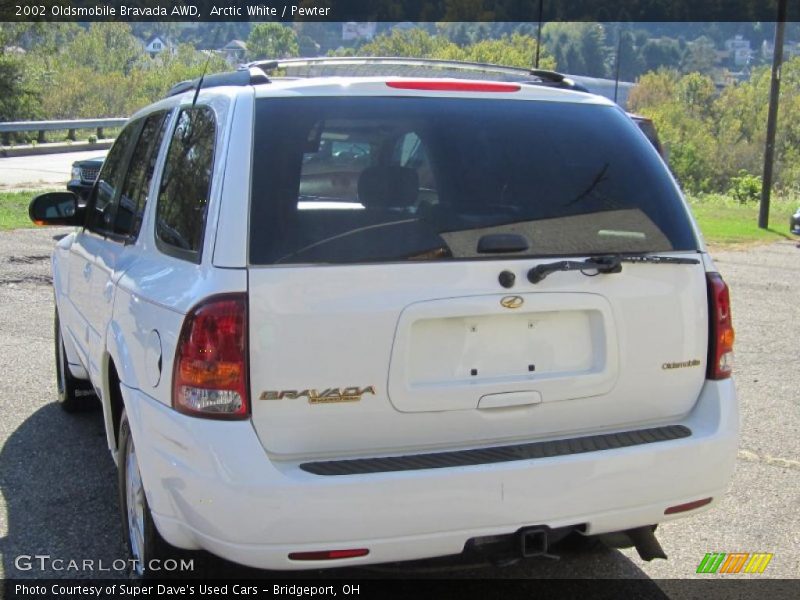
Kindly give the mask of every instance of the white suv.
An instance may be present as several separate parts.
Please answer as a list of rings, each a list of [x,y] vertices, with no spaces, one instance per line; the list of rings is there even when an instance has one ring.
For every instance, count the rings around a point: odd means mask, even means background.
[[[587,536],[622,532],[646,560],[663,554],[653,534],[656,524],[707,509],[724,495],[733,471],[738,437],[737,401],[730,370],[733,336],[727,288],[714,267],[679,189],[656,150],[621,108],[553,77],[499,69],[495,81],[442,77],[273,77],[268,73],[298,65],[272,62],[225,74],[178,86],[169,97],[137,113],[116,138],[85,211],[67,191],[39,196],[30,205],[31,218],[41,224],[74,224],[79,228],[58,243],[53,255],[59,400],[66,411],[82,408],[90,385],[102,402],[109,448],[117,461],[125,532],[141,575],[150,561],[173,548],[204,549],[238,563],[269,569],[316,568],[424,558],[490,549],[536,556],[570,531]],[[390,69],[403,61],[373,61]]]

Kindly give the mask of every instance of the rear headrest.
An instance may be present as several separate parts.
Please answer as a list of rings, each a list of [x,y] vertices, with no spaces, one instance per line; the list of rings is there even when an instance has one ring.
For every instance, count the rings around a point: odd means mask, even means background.
[[[419,178],[416,170],[408,167],[392,166],[373,166],[363,170],[358,181],[358,194],[359,200],[365,207],[382,208],[393,208],[414,206],[417,201],[419,190]]]

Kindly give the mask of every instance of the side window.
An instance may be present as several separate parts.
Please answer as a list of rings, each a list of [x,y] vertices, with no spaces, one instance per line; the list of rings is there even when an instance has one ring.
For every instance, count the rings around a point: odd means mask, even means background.
[[[156,240],[161,250],[182,258],[198,261],[203,237],[206,212],[209,196],[213,166],[216,125],[213,111],[208,106],[181,110],[170,144],[161,181],[156,210]]]
[[[128,124],[121,132],[108,154],[100,171],[93,193],[92,209],[87,221],[87,229],[103,233],[112,232],[116,216],[118,192],[122,184],[125,173],[130,148],[140,124],[136,122]]]
[[[130,164],[121,191],[114,227],[114,232],[123,235],[129,236],[135,239],[138,235],[150,187],[155,169],[155,165],[166,127],[168,112],[164,111],[150,115],[146,119],[131,157]]]
[[[321,133],[316,147],[306,148],[303,155],[299,191],[299,196],[306,200],[319,201],[327,200],[355,202],[357,198],[357,182],[362,171],[373,164],[376,159],[373,153],[373,146],[369,141],[359,137],[358,132],[350,132],[341,124],[331,124]],[[312,131],[322,127],[328,124],[318,123]]]
[[[419,180],[420,191],[419,200],[423,203],[434,204],[438,202],[437,188],[434,175],[425,145],[418,135],[414,132],[407,132],[398,138],[392,150],[390,164],[416,170]]]

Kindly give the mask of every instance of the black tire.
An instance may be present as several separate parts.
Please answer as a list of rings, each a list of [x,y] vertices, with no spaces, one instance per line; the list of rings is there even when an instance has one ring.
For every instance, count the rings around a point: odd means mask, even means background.
[[[54,342],[57,390],[57,401],[63,410],[70,413],[94,409],[98,407],[97,398],[94,394],[90,382],[75,378],[71,373],[67,364],[66,353],[60,325],[58,310],[56,308],[54,316]]]
[[[118,478],[119,494],[123,531],[131,561],[130,577],[137,579],[148,579],[159,575],[159,571],[153,572],[147,567],[153,559],[162,561],[175,556],[178,551],[164,540],[158,531],[153,520],[141,480],[135,449],[126,413],[122,412],[118,440],[119,457]],[[129,509],[131,498],[137,504]]]

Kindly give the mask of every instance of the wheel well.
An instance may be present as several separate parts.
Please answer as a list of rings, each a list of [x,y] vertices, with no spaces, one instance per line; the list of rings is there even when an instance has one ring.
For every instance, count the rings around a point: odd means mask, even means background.
[[[109,402],[111,413],[115,447],[119,445],[119,427],[124,406],[120,388],[120,381],[113,360],[109,359],[108,372],[108,380]]]

